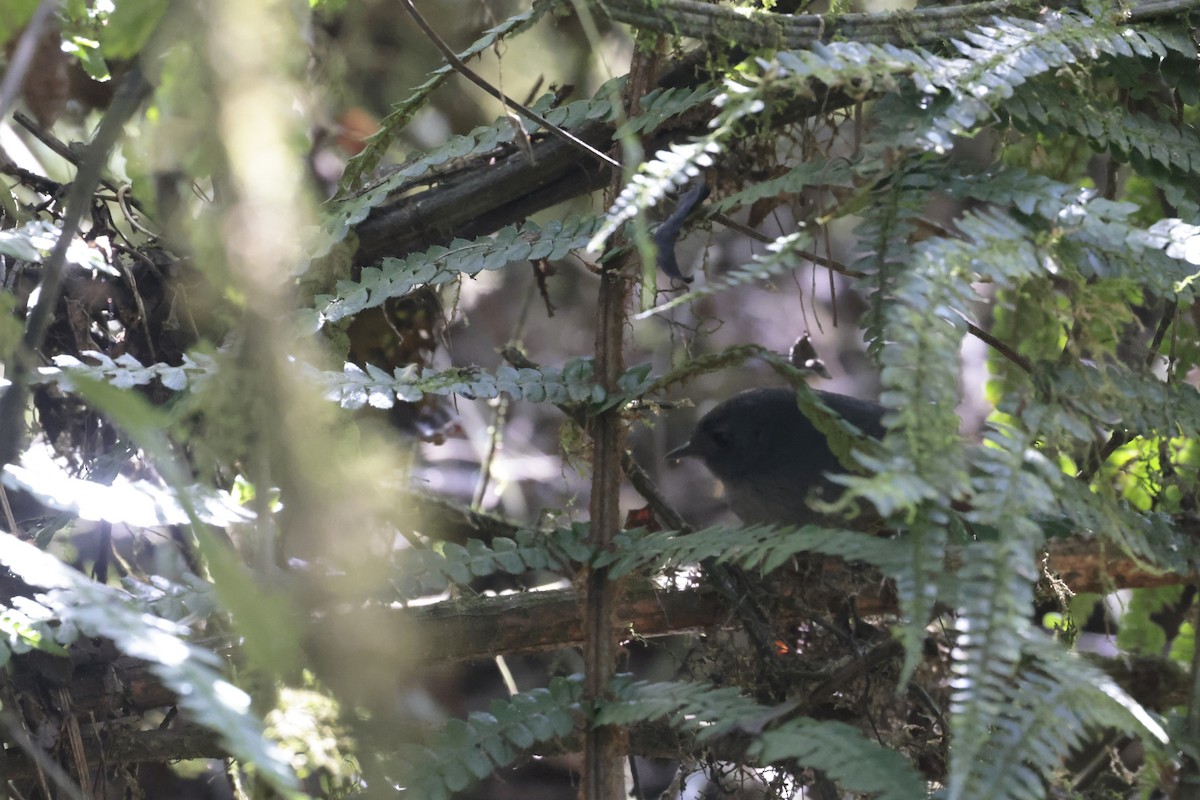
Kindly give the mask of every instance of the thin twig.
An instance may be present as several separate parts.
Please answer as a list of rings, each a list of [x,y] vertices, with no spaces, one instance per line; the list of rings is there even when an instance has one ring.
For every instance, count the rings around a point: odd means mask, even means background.
[[[990,333],[968,320],[964,320],[967,326],[968,332],[994,349],[1005,358],[1028,374],[1032,375],[1034,371],[1031,362],[1025,357],[1019,354],[1008,345]]]
[[[1157,355],[1158,350],[1175,318],[1178,307],[1177,300],[1168,301],[1160,319],[1146,356],[1145,365],[1148,368],[1152,366]]]
[[[487,433],[488,437],[487,450],[480,466],[480,475],[472,499],[471,508],[474,512],[483,510],[483,504],[492,475],[494,462],[503,434],[511,404],[506,395],[501,395],[497,401]],[[506,348],[510,348],[518,353],[536,288],[536,275],[535,285],[531,285],[525,295]]]
[[[13,114],[13,119],[23,127],[49,149],[77,168],[81,167],[82,159],[81,153],[67,145],[56,137],[41,128],[37,122],[22,112],[18,111]],[[120,189],[116,184],[102,177],[98,180],[100,185],[112,192],[119,195]]]
[[[86,800],[93,800],[93,795],[90,789],[88,764],[79,724],[73,713],[69,693],[65,687],[57,690],[59,706],[66,715],[65,725],[67,733],[67,739],[75,765],[81,793]]]
[[[3,512],[6,525],[10,534],[19,535],[19,533],[8,495],[6,487],[0,485],[0,508]]]
[[[149,327],[149,321],[144,302],[131,267],[119,259],[117,259],[130,285],[132,295],[139,314],[139,320],[147,345],[150,357],[153,362],[158,362],[153,334]]]
[[[129,193],[133,187],[129,184],[123,184],[119,188],[116,194],[119,207],[128,222],[135,228],[153,239],[158,239],[158,234],[142,225],[133,212],[136,200],[129,197]]]
[[[487,93],[520,114],[544,127],[549,133],[565,141],[603,163],[617,170],[621,169],[620,163],[567,131],[548,122],[545,118],[501,92],[468,67],[440,37],[419,12],[411,0],[400,0],[426,35],[454,69]]]
[[[837,273],[852,278],[863,278],[868,277],[868,273],[853,269],[844,263],[832,258],[823,256],[809,251],[798,250],[793,252],[799,257]],[[727,228],[764,244],[772,244],[776,241],[775,237],[763,233],[730,217],[724,213],[719,212],[712,214],[709,218]]]

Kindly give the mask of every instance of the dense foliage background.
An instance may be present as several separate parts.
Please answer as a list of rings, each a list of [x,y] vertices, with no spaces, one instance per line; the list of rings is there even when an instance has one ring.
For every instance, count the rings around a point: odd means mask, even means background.
[[[190,796],[628,797],[1196,797],[1200,791],[1200,710],[1194,689],[1200,346],[1193,282],[1200,269],[1199,4],[1193,0],[1032,4],[1000,1],[890,10],[871,3],[507,0],[336,3],[19,0],[0,7],[5,70],[0,85],[0,353],[0,522],[3,781],[11,797]],[[883,535],[828,528],[739,527],[701,467],[663,463],[705,409],[747,385],[795,385],[798,402],[852,469],[846,496],[887,521]],[[822,374],[821,387],[879,400],[889,409],[884,441],[864,447],[806,388]],[[688,214],[701,182],[711,194]]]

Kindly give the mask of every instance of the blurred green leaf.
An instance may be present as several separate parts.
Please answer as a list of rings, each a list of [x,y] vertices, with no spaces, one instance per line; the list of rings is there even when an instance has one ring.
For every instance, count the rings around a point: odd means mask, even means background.
[[[169,0],[116,0],[113,11],[100,36],[102,52],[107,59],[116,60],[127,60],[138,56],[169,8]]]

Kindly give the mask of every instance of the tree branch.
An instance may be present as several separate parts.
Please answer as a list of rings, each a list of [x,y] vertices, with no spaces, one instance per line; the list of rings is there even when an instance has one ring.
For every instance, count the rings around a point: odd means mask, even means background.
[[[502,155],[491,155],[466,169],[461,168],[432,180],[429,174],[397,187],[389,196],[396,199],[377,206],[355,229],[360,244],[354,260],[360,265],[369,265],[387,256],[398,256],[458,237],[469,238],[487,234],[564,201],[595,192],[611,182],[613,171],[563,140],[543,136],[532,143],[533,160],[517,149]],[[778,119],[779,125],[847,107],[861,100],[815,84],[812,97],[797,97],[789,103],[786,116]],[[652,153],[706,132],[707,120],[702,114],[665,121],[644,144],[645,152]],[[616,125],[602,120],[592,120],[575,129],[572,134],[597,149],[606,150],[615,144]],[[691,59],[683,59],[659,81],[659,86],[699,86],[707,77]]]
[[[691,0],[600,0],[598,4],[613,20],[632,25],[642,30],[695,38],[714,43],[736,42],[748,48],[809,49],[815,44],[836,41],[853,41],[866,44],[892,44],[898,46],[930,45],[960,36],[965,29],[985,23],[998,16],[1036,17],[1043,6],[1005,0],[997,0],[957,6],[931,6],[908,11],[827,15],[788,15],[759,10],[739,9]],[[1122,18],[1127,22],[1145,21],[1186,14],[1197,7],[1195,0],[1152,0],[1133,5]],[[1062,7],[1079,7],[1075,2]]]
[[[574,588],[445,601],[418,608],[382,611],[373,624],[413,634],[399,643],[405,653],[389,652],[381,641],[349,641],[345,658],[398,659],[427,664],[488,658],[498,653],[517,654],[580,646],[585,640],[579,611],[583,597]],[[640,639],[737,624],[733,601],[713,589],[664,590],[647,581],[626,586],[614,612],[621,627]],[[856,612],[863,617],[898,613],[895,596],[877,574],[865,575],[861,568],[848,566],[838,558],[809,555],[800,557],[820,581],[800,581],[788,571],[762,579],[763,592],[798,600],[808,609],[836,609],[844,606],[846,596],[855,596]],[[1119,589],[1177,585],[1191,580],[1188,576],[1150,571],[1125,556],[1106,552],[1100,541],[1078,537],[1051,541],[1046,566],[1074,591],[1104,593]],[[316,641],[334,636],[346,624],[335,615],[314,623],[309,635]],[[785,612],[773,621],[780,625],[807,620],[806,614]],[[960,558],[953,551],[948,562]]]

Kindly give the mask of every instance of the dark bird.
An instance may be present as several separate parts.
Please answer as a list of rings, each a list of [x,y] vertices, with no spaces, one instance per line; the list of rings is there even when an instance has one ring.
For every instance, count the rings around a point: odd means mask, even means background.
[[[806,524],[830,521],[810,506],[810,499],[829,501],[837,498],[840,489],[825,476],[845,472],[824,436],[798,408],[795,390],[788,388],[762,388],[745,391],[717,405],[698,422],[689,442],[667,454],[668,460],[696,457],[724,484],[731,508],[744,523]],[[882,438],[884,407],[869,401],[817,390],[816,394],[824,405],[864,433],[875,438]]]

